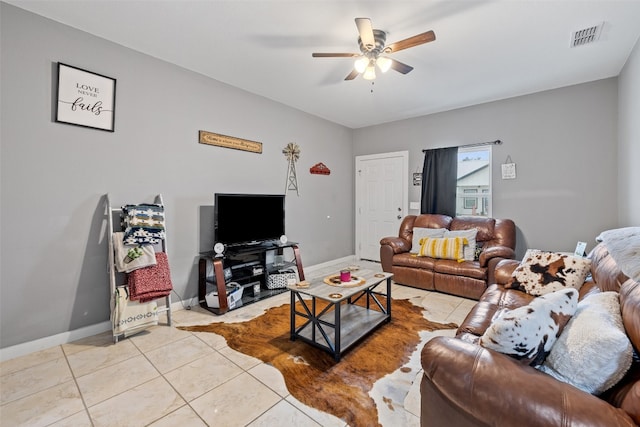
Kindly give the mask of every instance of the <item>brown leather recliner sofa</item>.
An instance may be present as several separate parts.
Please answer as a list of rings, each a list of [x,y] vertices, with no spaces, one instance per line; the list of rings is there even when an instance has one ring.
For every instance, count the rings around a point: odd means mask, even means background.
[[[436,337],[422,348],[421,361],[424,372],[421,384],[421,427],[452,426],[460,427],[471,426],[584,426],[607,427],[640,425],[640,361],[635,358],[630,369],[619,383],[599,396],[587,393],[508,356],[483,347],[475,343],[488,327],[497,311],[504,308],[511,309],[529,304],[533,297],[519,290],[505,288],[518,261],[509,260],[500,262],[495,273],[497,283],[490,286],[471,311],[457,331],[456,337]],[[590,254],[592,277],[587,279],[579,292],[580,300],[592,293],[611,291],[619,292],[623,324],[637,356],[640,345],[640,284],[622,273],[604,245],[600,243]]]
[[[484,293],[488,283],[493,283],[493,273],[498,262],[502,260],[515,258],[516,231],[513,220],[468,216],[453,217],[437,214],[407,215],[401,223],[398,236],[386,237],[381,240],[380,257],[383,271],[394,274],[393,282],[427,290],[434,290],[477,300]],[[478,246],[483,248],[477,260],[460,262],[448,259],[437,259],[429,257],[418,257],[410,252],[412,248],[413,228],[442,228],[454,231],[476,228],[478,230],[476,238]]]

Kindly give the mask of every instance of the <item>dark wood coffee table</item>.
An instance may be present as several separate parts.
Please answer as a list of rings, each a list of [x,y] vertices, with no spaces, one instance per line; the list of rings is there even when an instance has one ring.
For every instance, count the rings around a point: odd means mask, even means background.
[[[292,285],[288,286],[291,298],[290,325],[291,340],[299,339],[328,352],[338,361],[346,350],[384,323],[391,322],[391,280],[393,275],[389,273],[362,270],[353,272],[353,276],[362,279],[364,283],[347,287],[326,284],[322,278],[311,281],[308,289]],[[379,292],[375,289],[386,280],[386,293]],[[300,325],[296,327],[296,322],[300,318],[304,319]],[[379,297],[384,297],[385,301],[381,302]],[[360,304],[355,303],[364,298]],[[296,301],[300,303],[297,307]]]

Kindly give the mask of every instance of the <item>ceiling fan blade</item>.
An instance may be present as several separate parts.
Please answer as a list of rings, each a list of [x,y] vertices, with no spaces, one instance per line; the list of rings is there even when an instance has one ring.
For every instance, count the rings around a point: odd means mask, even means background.
[[[385,47],[385,52],[397,52],[397,51],[417,46],[426,43],[433,41],[436,39],[435,33],[433,31],[430,31],[393,43]]]
[[[355,20],[362,43],[369,51],[375,47],[375,42],[371,20],[368,18],[355,18]]]
[[[358,74],[359,74],[357,70],[353,69],[350,74],[344,79],[346,80],[352,80],[356,78]]]
[[[413,70],[413,67],[398,61],[394,59],[391,59],[391,68],[403,74],[406,74]]]
[[[360,54],[354,53],[312,53],[312,57],[318,57],[316,58],[323,57],[355,57],[360,56]]]

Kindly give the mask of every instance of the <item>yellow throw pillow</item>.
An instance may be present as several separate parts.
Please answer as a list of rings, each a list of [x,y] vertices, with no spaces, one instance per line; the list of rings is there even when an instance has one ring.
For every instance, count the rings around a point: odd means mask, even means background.
[[[465,244],[468,244],[468,239],[461,237],[455,237],[451,238],[424,238],[420,240],[420,250],[417,256],[424,256],[442,259],[452,259],[460,262],[464,262],[464,254],[463,249]]]

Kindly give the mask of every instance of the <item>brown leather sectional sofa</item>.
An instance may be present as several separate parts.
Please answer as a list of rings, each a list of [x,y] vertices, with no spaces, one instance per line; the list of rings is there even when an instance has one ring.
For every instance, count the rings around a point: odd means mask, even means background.
[[[453,217],[437,214],[407,215],[401,223],[398,236],[386,237],[381,240],[380,256],[383,271],[394,273],[394,282],[427,290],[434,290],[477,300],[484,293],[488,283],[493,283],[493,271],[500,260],[515,258],[516,231],[514,221],[507,219],[498,219],[468,216]],[[482,250],[477,261],[468,261],[460,262],[448,259],[436,259],[429,257],[418,257],[411,253],[413,232],[414,227],[438,229],[443,228],[453,231],[476,228],[478,231],[476,239]]]
[[[495,274],[496,284],[490,285],[457,331],[456,337],[437,337],[427,343],[420,354],[424,373],[421,384],[421,427],[457,426],[593,426],[604,427],[640,425],[640,362],[637,357],[640,346],[640,283],[626,277],[620,270],[602,242],[590,253],[592,278],[588,278],[580,289],[580,299],[592,293],[608,291],[619,291],[623,323],[636,355],[630,369],[619,383],[599,396],[592,395],[543,373],[508,356],[482,347],[475,343],[489,326],[495,313],[504,308],[511,309],[529,304],[533,297],[519,290],[504,288],[519,261],[508,260],[500,262]]]

